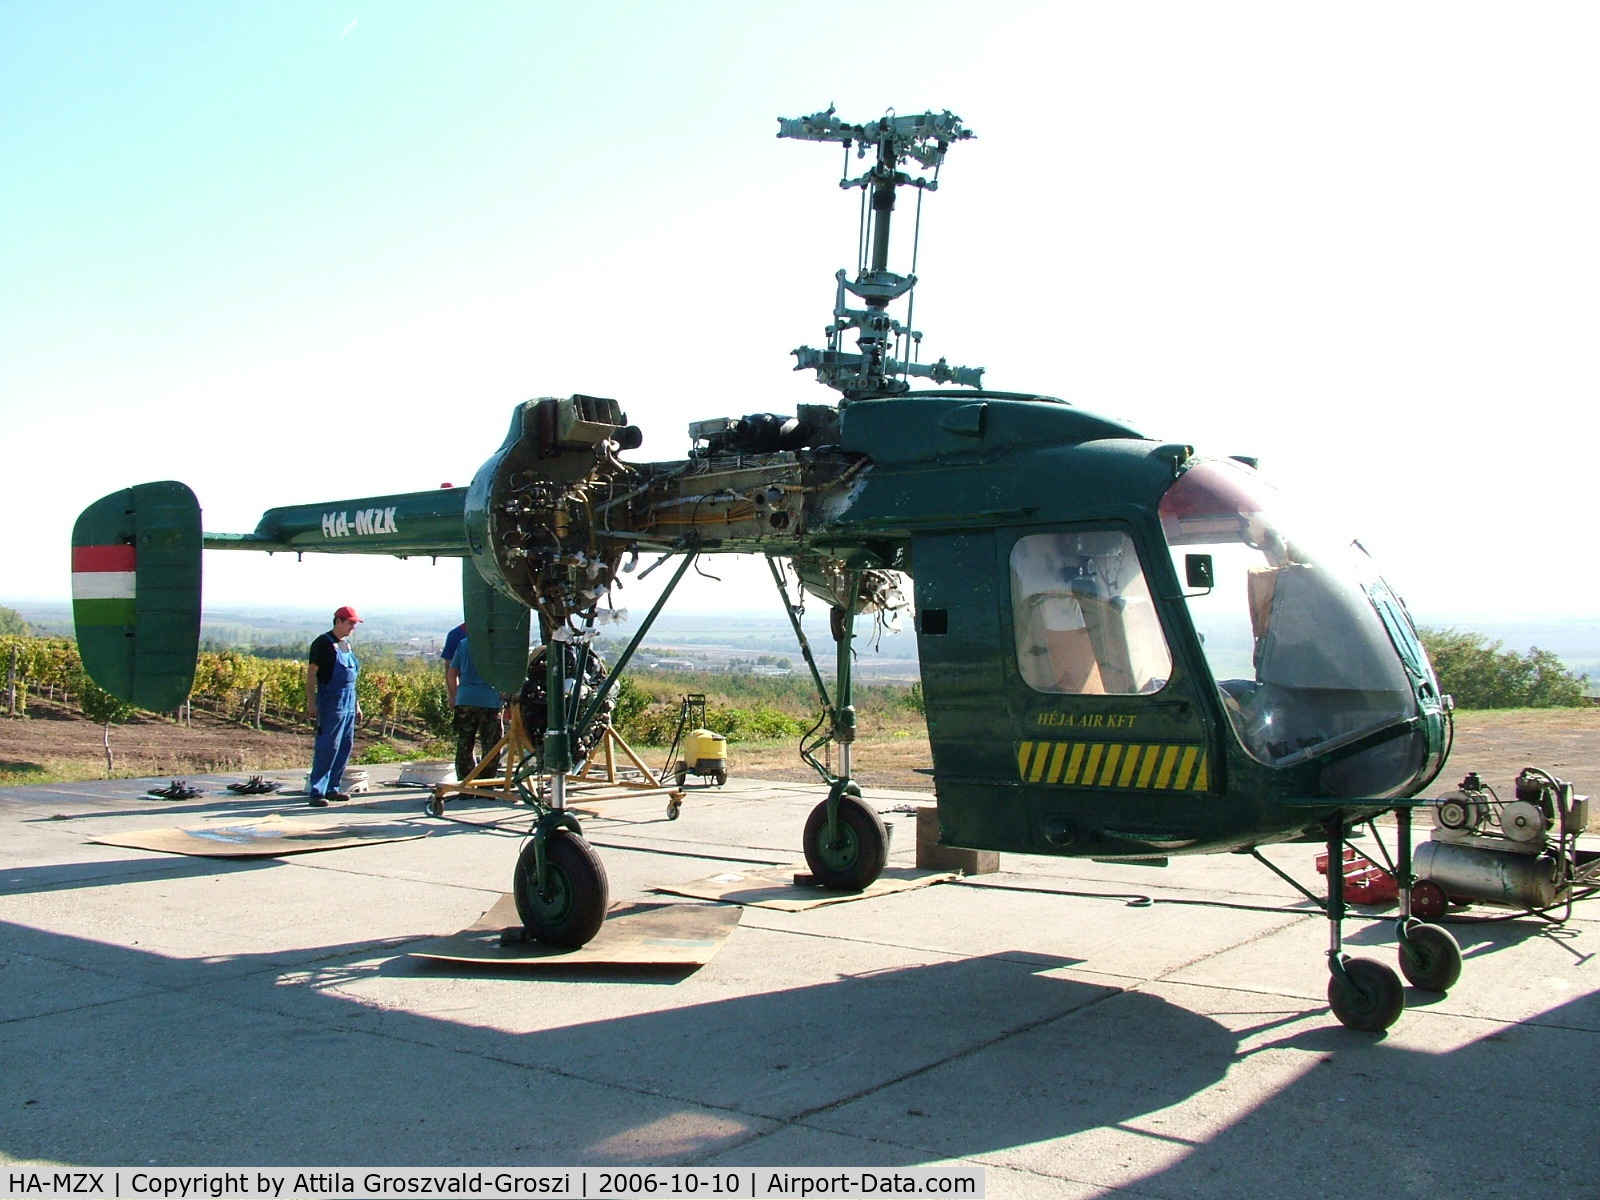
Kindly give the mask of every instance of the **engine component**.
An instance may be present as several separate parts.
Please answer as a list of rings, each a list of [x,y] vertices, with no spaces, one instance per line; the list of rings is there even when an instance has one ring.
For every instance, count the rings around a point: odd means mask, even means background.
[[[768,413],[751,414],[740,418],[717,418],[690,423],[689,436],[695,445],[691,452],[692,457],[712,457],[738,455],[767,455],[836,443],[838,439],[838,413],[834,407],[821,405],[800,405],[794,417]]]

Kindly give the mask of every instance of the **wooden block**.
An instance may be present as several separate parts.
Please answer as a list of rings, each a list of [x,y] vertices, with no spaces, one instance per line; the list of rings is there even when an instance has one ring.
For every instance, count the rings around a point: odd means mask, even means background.
[[[957,871],[970,875],[993,873],[999,870],[999,855],[998,851],[961,848],[939,844],[940,825],[936,806],[925,806],[917,810],[917,836],[916,865],[919,869]]]

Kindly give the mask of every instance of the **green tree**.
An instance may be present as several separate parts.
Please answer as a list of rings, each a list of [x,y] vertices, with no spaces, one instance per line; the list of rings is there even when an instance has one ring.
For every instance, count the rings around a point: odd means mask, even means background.
[[[103,726],[103,745],[106,761],[106,777],[111,779],[113,767],[113,755],[110,744],[110,730],[113,723],[125,722],[137,711],[134,706],[106,692],[84,674],[76,684],[79,700],[80,709],[86,718]]]
[[[652,704],[652,697],[640,688],[638,684],[629,676],[625,676],[618,680],[615,688],[616,704],[612,716],[612,725],[620,730],[632,727],[636,720]]]
[[[0,605],[0,636],[28,636],[30,632],[29,624],[16,610]]]
[[[1458,707],[1467,709],[1576,707],[1585,704],[1586,677],[1569,672],[1554,653],[1533,647],[1524,655],[1502,649],[1502,643],[1480,634],[1451,628],[1442,630],[1424,629],[1419,631],[1439,679],[1442,692],[1453,696]]]

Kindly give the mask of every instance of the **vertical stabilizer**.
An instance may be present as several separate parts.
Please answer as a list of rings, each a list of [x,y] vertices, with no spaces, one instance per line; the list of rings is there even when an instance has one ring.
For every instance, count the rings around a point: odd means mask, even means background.
[[[503,694],[514,694],[520,690],[527,675],[530,637],[530,609],[488,584],[471,557],[462,559],[463,582],[463,608],[467,626],[468,645],[473,665],[488,684]]]
[[[83,511],[74,527],[72,538],[72,587],[74,620],[80,655],[88,675],[104,690],[139,707],[158,712],[182,705],[192,686],[199,640],[202,537],[198,501],[190,489],[180,482],[168,481],[137,485],[102,498]]]

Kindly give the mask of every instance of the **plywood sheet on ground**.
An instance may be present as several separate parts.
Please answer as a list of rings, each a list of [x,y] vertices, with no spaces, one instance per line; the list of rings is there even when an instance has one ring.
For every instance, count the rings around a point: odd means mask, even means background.
[[[681,884],[657,885],[650,889],[662,893],[794,912],[906,891],[954,879],[956,873],[918,870],[914,868],[890,867],[869,887],[857,893],[831,891],[808,883],[796,884],[796,876],[805,874],[805,867],[793,866],[760,870],[741,868]]]
[[[427,837],[430,828],[417,822],[346,822],[322,824],[288,820],[277,814],[254,820],[212,823],[188,828],[168,828],[110,833],[91,839],[92,843],[192,856],[223,858],[254,858],[277,857]]]
[[[740,909],[708,905],[664,904],[638,904],[612,911],[593,941],[578,949],[560,949],[532,941],[501,944],[502,931],[521,928],[513,896],[506,894],[470,928],[412,951],[412,957],[458,963],[551,967],[611,965],[632,966],[703,966],[711,960],[740,921]]]

